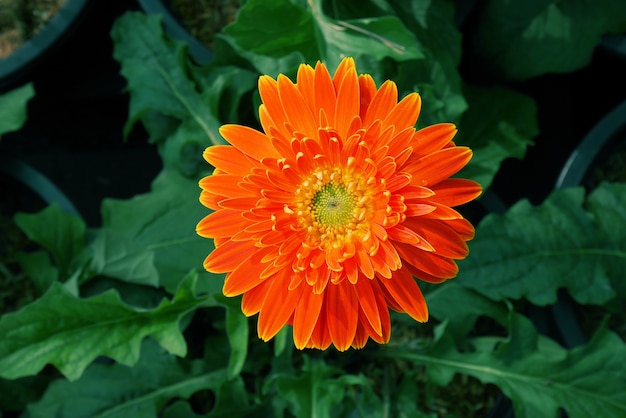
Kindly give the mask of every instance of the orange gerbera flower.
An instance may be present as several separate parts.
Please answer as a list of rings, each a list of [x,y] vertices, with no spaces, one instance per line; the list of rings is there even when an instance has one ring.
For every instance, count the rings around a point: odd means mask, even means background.
[[[414,277],[435,284],[457,275],[455,259],[465,258],[475,229],[452,207],[467,202],[481,194],[481,186],[469,180],[452,178],[472,157],[471,149],[454,145],[455,125],[445,123],[414,130],[422,102],[415,92],[398,101],[397,85],[389,80],[377,88],[371,75],[357,75],[354,60],[348,57],[341,62],[332,78],[322,62],[314,67],[300,65],[295,84],[284,75],[259,77],[259,91],[263,102],[259,110],[263,132],[239,125],[223,125],[219,132],[233,146],[219,145],[207,148],[203,157],[216,168],[211,176],[201,179],[201,203],[214,211],[198,223],[197,231],[200,236],[214,239],[215,249],[206,259],[203,267],[214,273],[226,273],[223,291],[226,296],[243,295],[242,310],[247,317],[258,313],[258,335],[267,342],[286,324],[292,324],[295,347],[327,349],[331,343],[339,350],[363,347],[370,337],[379,344],[390,341],[390,308],[402,312],[423,323],[429,318],[426,303]]]

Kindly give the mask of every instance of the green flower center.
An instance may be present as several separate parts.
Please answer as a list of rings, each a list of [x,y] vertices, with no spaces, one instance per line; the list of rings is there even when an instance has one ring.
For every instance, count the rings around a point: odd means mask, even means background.
[[[340,227],[346,225],[354,219],[354,211],[356,207],[356,201],[355,196],[344,187],[332,183],[328,183],[316,192],[312,200],[313,215],[316,221],[325,226],[330,227]]]

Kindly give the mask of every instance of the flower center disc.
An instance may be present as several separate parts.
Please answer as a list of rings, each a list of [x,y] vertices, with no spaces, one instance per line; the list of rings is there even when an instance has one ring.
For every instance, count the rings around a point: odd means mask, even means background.
[[[325,226],[330,227],[340,227],[345,225],[353,220],[356,203],[354,195],[341,186],[331,183],[322,187],[315,195],[312,200],[313,214],[316,221]]]

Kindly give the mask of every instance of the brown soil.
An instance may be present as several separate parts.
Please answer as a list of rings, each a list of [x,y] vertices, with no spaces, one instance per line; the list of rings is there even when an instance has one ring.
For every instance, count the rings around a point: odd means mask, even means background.
[[[66,0],[0,0],[0,59],[6,57],[16,50],[26,41],[38,33],[45,25],[60,9],[65,4]]]
[[[234,20],[239,7],[239,0],[171,0],[170,7],[173,13],[194,37],[210,49],[213,49],[213,36]]]

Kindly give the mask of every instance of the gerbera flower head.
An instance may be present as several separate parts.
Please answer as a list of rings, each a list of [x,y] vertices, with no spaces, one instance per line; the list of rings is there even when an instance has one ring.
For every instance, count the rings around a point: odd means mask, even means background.
[[[423,323],[429,318],[426,303],[414,277],[435,284],[457,275],[456,260],[468,256],[467,242],[474,236],[474,228],[454,207],[478,197],[482,187],[473,181],[451,177],[467,164],[473,154],[469,148],[454,145],[456,127],[445,122],[415,131],[422,99],[414,92],[399,100],[396,84],[388,80],[378,88],[370,75],[357,73],[353,58],[344,58],[332,77],[324,64],[300,65],[295,83],[283,75],[259,77],[261,131],[235,124],[223,125],[219,131],[229,144],[207,147],[203,157],[215,168],[213,174],[200,180],[200,202],[213,211],[197,224],[197,234],[214,240],[215,250],[204,260],[204,267],[212,273],[226,273],[223,292],[227,296],[242,295],[242,312],[249,317],[258,313],[258,335],[267,342],[286,324],[292,325],[295,347],[327,349],[332,343],[338,350],[363,347],[369,338],[379,343],[389,342],[391,329],[389,309],[403,312]]]

